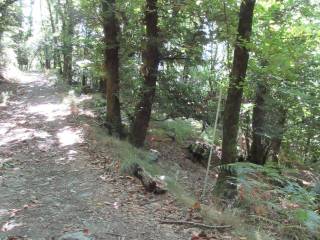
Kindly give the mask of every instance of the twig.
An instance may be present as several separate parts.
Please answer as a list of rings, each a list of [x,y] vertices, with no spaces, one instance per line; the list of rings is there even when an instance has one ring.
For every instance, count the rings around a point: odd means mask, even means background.
[[[173,221],[169,220],[171,221],[160,221],[160,224],[168,224],[185,225],[190,225],[201,228],[213,229],[217,229],[230,228],[233,226],[229,225],[208,225],[200,223],[187,221]]]
[[[118,234],[109,232],[103,232],[106,234],[119,237],[124,238],[126,237],[123,235]]]

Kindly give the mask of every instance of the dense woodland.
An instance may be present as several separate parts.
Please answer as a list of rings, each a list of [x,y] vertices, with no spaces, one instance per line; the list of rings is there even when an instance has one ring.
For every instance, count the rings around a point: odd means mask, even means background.
[[[230,203],[235,198],[241,200],[243,192],[239,188],[239,182],[252,189],[265,189],[265,184],[273,184],[281,189],[274,198],[285,196],[300,207],[284,214],[277,210],[281,223],[286,224],[285,219],[293,226],[291,230],[285,229],[278,239],[319,239],[320,213],[320,180],[319,176],[320,150],[320,3],[315,0],[95,0],[0,0],[0,58],[2,69],[14,65],[22,71],[41,71],[56,78],[58,83],[68,86],[78,94],[94,95],[93,106],[98,114],[97,118],[106,135],[128,142],[136,148],[147,151],[152,134],[161,132],[158,137],[168,137],[180,147],[188,145],[193,158],[203,163],[205,172],[202,195],[216,196]],[[313,186],[305,186],[302,180],[283,180],[286,171],[294,171],[298,175],[309,170],[315,177]],[[212,171],[218,167],[219,175],[214,190],[206,185]],[[145,181],[141,166],[135,165],[134,173],[150,191],[155,191]],[[260,212],[264,210],[254,212],[269,219],[278,218]],[[232,204],[231,208],[248,208],[243,204]],[[261,205],[273,208],[270,199]],[[269,220],[265,225],[276,224]]]

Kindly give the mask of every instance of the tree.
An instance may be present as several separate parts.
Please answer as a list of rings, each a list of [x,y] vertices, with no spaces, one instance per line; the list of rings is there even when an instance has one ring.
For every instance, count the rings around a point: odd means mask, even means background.
[[[104,69],[106,84],[107,111],[107,122],[109,125],[109,129],[111,134],[120,138],[122,134],[122,128],[120,107],[119,92],[119,32],[120,34],[119,24],[116,15],[116,5],[115,0],[102,0],[102,13],[103,19],[104,41],[105,45],[104,54]]]
[[[3,34],[7,29],[7,28],[13,24],[15,25],[17,23],[12,23],[16,21],[16,17],[14,11],[13,14],[10,11],[11,6],[13,6],[16,1],[17,3],[17,0],[4,0],[4,1],[0,3],[0,56],[2,53],[2,45],[1,45]],[[18,23],[19,25],[19,20]],[[15,17],[12,17],[13,16]]]
[[[159,46],[158,31],[158,17],[157,0],[146,0],[145,18],[146,30],[146,39],[145,46],[143,46],[143,50],[142,54],[143,64],[141,71],[143,75],[144,80],[141,92],[141,98],[136,107],[134,120],[132,124],[129,139],[130,143],[137,147],[143,147],[150,119],[152,107],[154,100],[156,90],[156,86],[158,71],[158,67],[160,60]]]
[[[266,102],[266,98],[268,93],[267,87],[265,83],[258,83],[257,86],[255,101],[252,118],[252,141],[249,158],[250,162],[262,165],[264,165],[267,159],[268,154],[269,150],[269,143],[264,143],[265,139],[265,121],[267,110]]]
[[[72,69],[73,39],[74,31],[75,19],[74,8],[73,4],[73,0],[66,0],[64,6],[64,11],[61,9],[60,2],[58,2],[59,8],[59,12],[62,22],[62,33],[63,51],[62,49],[63,57],[63,77],[66,82],[70,84],[71,84],[72,80]]]
[[[57,29],[56,23],[55,23],[52,9],[52,5],[51,0],[47,0],[47,4],[49,13],[49,17],[50,21],[51,29],[53,37],[53,54],[54,68],[59,68],[60,73],[62,73],[62,68],[60,59],[60,55],[58,47],[58,42]]]
[[[237,155],[237,149],[236,151],[238,129],[239,121],[240,109],[243,93],[243,85],[245,80],[249,57],[248,44],[250,38],[252,27],[253,13],[255,4],[255,0],[243,0],[241,2],[238,27],[238,33],[235,46],[232,69],[231,72],[226,103],[224,108],[223,127],[222,159],[222,164],[232,163],[236,161]]]

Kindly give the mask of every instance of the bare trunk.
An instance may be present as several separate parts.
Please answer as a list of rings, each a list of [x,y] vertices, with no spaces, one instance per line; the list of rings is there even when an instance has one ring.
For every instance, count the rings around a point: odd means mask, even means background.
[[[236,161],[237,156],[237,152],[236,148],[239,119],[240,109],[243,92],[243,86],[245,79],[249,57],[249,53],[246,44],[249,42],[252,28],[252,23],[255,0],[243,0],[241,3],[240,10],[238,32],[234,54],[232,70],[230,76],[230,81],[228,90],[228,94],[224,110],[223,128],[222,159],[222,164],[232,163]]]
[[[50,64],[51,62],[50,61],[48,45],[46,45],[45,48],[44,52],[45,51],[44,55],[45,53],[45,67],[46,69],[50,69],[51,68],[51,64]]]
[[[99,91],[104,95],[102,96],[106,97],[106,81],[104,77],[101,77],[99,80]]]
[[[59,56],[58,43],[58,39],[56,35],[55,36],[56,30],[56,28],[55,23],[53,17],[51,4],[50,0],[47,0],[48,9],[49,13],[50,20],[52,33],[53,35],[53,40],[54,44],[53,48],[54,62],[53,61],[54,67],[54,68],[58,68],[57,67],[61,68],[60,58]]]
[[[280,152],[283,136],[285,131],[285,127],[287,116],[287,110],[282,107],[277,107],[276,110],[275,122],[277,131],[277,134],[272,137],[271,142],[272,158],[274,161],[278,161],[278,155]]]
[[[268,154],[269,150],[269,145],[265,136],[265,120],[267,109],[266,103],[267,87],[262,83],[258,83],[256,94],[255,105],[253,109],[252,124],[253,134],[252,139],[252,143],[249,157],[249,161],[256,164],[264,165],[267,159]]]
[[[117,137],[122,137],[122,128],[120,106],[119,93],[120,89],[119,84],[119,39],[119,24],[116,17],[116,11],[115,0],[102,0],[103,19],[104,39],[105,43],[104,58],[104,68],[106,84],[107,111],[107,121],[109,128],[111,134]]]
[[[132,126],[129,138],[131,144],[137,147],[143,147],[149,124],[151,114],[152,106],[154,99],[155,95],[159,61],[160,57],[158,45],[159,45],[158,38],[158,27],[157,25],[158,21],[157,0],[146,0],[145,20],[146,26],[146,46],[142,53],[143,62],[142,73],[144,77],[144,82],[142,87],[141,98],[140,102],[137,104],[136,108],[135,117]]]
[[[63,43],[63,77],[65,81],[69,84],[73,83],[72,82],[72,62],[73,42],[72,44],[74,31],[73,14],[73,5],[72,0],[66,0],[65,7],[65,12],[62,16],[62,21]]]

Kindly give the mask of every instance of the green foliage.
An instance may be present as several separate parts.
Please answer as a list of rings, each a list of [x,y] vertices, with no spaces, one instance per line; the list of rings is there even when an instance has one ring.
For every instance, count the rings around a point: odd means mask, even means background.
[[[195,138],[200,135],[199,134],[199,123],[191,119],[176,119],[174,120],[170,119],[165,121],[159,122],[154,122],[153,124],[153,128],[151,129],[151,133],[162,136],[169,136],[175,139],[178,143],[183,144],[186,140],[190,140]]]

